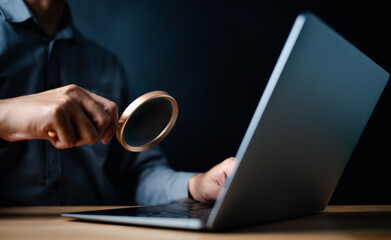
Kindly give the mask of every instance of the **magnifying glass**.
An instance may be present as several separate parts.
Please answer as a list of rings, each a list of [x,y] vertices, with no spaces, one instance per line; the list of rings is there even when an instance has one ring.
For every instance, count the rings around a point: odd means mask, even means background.
[[[156,145],[164,139],[172,129],[177,119],[178,113],[178,106],[176,100],[166,92],[162,91],[151,91],[139,97],[130,104],[124,111],[119,119],[119,126],[116,133],[117,140],[127,151],[138,152],[146,150]],[[56,133],[53,129],[47,133],[51,137],[55,137]]]
[[[116,135],[118,140],[127,151],[138,152],[146,150],[156,145],[164,139],[172,129],[177,119],[178,113],[178,105],[174,98],[164,91],[151,91],[139,97],[130,104],[125,110],[119,119],[119,126]]]

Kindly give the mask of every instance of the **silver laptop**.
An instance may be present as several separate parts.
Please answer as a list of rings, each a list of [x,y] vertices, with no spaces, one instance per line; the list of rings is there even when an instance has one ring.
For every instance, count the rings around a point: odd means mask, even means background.
[[[195,202],[178,202],[161,205],[62,214],[62,216],[86,220],[136,225],[178,228],[198,230],[217,230],[306,215],[323,210],[328,203],[348,161],[389,78],[389,74],[319,19],[311,13],[303,13],[297,17],[239,148],[236,156],[238,160],[233,174],[229,176],[217,200],[214,205],[206,205]]]

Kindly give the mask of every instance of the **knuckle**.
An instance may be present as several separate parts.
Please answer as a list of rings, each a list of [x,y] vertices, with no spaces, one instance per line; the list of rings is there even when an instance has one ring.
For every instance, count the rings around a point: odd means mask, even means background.
[[[111,118],[110,116],[106,114],[102,114],[102,115],[96,117],[95,122],[96,125],[99,130],[104,130],[111,122]]]
[[[69,148],[64,144],[58,144],[54,146],[58,149],[64,149]]]
[[[74,147],[76,144],[76,140],[75,138],[70,135],[72,134],[65,134],[67,135],[63,136],[65,138],[61,141],[59,141],[59,146],[57,148],[61,149],[65,149]]]
[[[108,126],[111,122],[111,117],[109,115],[105,115],[104,117],[104,121],[103,119],[105,125]]]
[[[74,84],[70,84],[65,87],[69,90],[76,90],[80,88],[78,85]]]
[[[67,143],[62,145],[58,148],[61,149],[67,149],[72,147],[73,146]]]
[[[234,160],[235,162],[235,158],[233,157],[231,157],[223,161],[225,165],[226,164],[231,164]]]
[[[103,110],[107,113],[111,115],[117,113],[118,109],[117,104],[114,102],[110,100],[106,100],[108,101],[104,104]]]
[[[99,137],[97,131],[92,130],[88,132],[88,134],[84,137],[83,142],[87,144],[92,144],[96,143],[99,139]]]
[[[64,89],[65,94],[70,95],[76,92],[77,92],[81,91],[80,87],[78,85],[74,84],[70,84],[64,87],[65,91]]]
[[[62,106],[66,106],[72,104],[73,102],[73,100],[70,96],[66,95],[62,97],[60,101],[60,103]]]
[[[116,103],[112,101],[109,102],[109,107],[112,112],[116,112],[118,109],[118,107]]]
[[[51,111],[53,115],[54,116],[58,118],[62,118],[66,116],[67,111],[68,107],[72,104],[73,101],[72,100],[69,96],[65,96],[61,98],[57,102],[52,108],[52,111]]]
[[[51,112],[51,115],[57,119],[62,119],[64,118],[66,114],[64,113],[66,112],[63,106],[59,105],[55,107],[54,107]]]
[[[56,148],[61,149],[67,149],[75,146],[75,143],[73,141],[67,140],[65,142],[61,142],[56,145]]]

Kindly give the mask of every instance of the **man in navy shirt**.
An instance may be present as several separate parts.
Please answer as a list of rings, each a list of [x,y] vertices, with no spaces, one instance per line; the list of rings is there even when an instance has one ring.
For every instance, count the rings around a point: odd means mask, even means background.
[[[117,130],[118,108],[123,110],[132,98],[122,65],[115,56],[80,34],[74,26],[68,6],[64,0],[0,0],[0,193],[0,205],[50,205],[155,204],[190,197],[202,202],[210,202],[215,200],[227,176],[232,169],[234,158],[229,158],[205,173],[192,173],[175,171],[168,166],[166,159],[157,147],[138,154],[125,151],[119,143],[110,140]],[[50,137],[47,133],[51,130],[55,130],[58,136]]]

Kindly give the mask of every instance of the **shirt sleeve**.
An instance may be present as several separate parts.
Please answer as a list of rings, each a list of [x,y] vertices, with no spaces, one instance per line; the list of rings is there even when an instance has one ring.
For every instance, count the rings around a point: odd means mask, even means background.
[[[159,147],[154,147],[154,148],[138,153],[134,159],[132,154],[125,154],[125,163],[132,159],[133,160],[131,165],[123,164],[119,172],[132,172],[137,181],[137,183],[128,183],[136,188],[131,191],[134,191],[134,200],[136,204],[144,205],[159,204],[165,203],[189,197],[188,184],[190,177],[197,173],[177,171],[171,168],[168,163],[167,159]],[[121,109],[125,109],[130,99],[134,99],[134,95],[128,84],[127,77],[123,65],[115,58],[115,64],[119,69],[119,78],[122,79],[121,84],[122,84],[121,89],[123,90],[121,103],[119,107]],[[128,167],[133,168],[129,171],[125,171]],[[121,186],[124,183],[120,183]]]
[[[167,159],[157,147],[140,153],[136,159],[135,164],[136,170],[139,171],[139,177],[135,195],[136,204],[144,205],[147,204],[160,204],[170,202],[172,201],[189,197],[188,192],[188,184],[190,177],[196,174],[195,172],[188,172],[176,171],[168,166]]]

